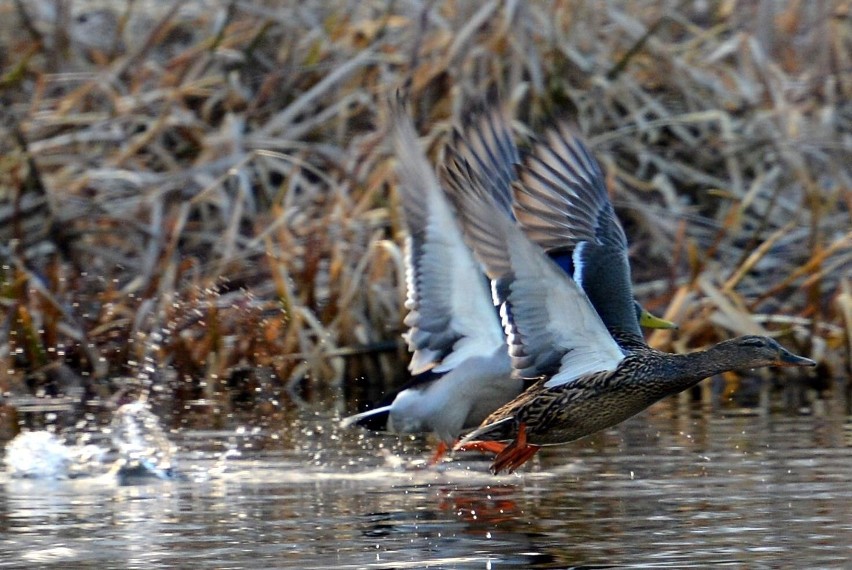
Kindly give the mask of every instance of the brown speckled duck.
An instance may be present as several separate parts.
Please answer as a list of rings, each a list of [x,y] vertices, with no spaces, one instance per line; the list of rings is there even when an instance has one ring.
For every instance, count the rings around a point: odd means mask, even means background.
[[[689,388],[705,378],[729,370],[770,366],[815,366],[814,361],[792,354],[769,337],[745,336],[726,341],[703,351],[681,355],[665,353],[650,348],[637,335],[630,335],[631,342],[618,344],[603,322],[584,289],[523,233],[492,197],[485,185],[452,186],[450,195],[458,210],[466,239],[491,278],[493,291],[502,308],[501,312],[515,376],[538,379],[534,385],[487,417],[480,426],[461,441],[456,449],[480,449],[498,453],[491,467],[494,474],[506,469],[511,473],[531,458],[541,446],[566,443],[620,423],[663,398]],[[533,225],[537,214],[555,220],[560,210],[572,210],[568,214],[580,223],[594,212],[571,182],[577,144],[564,126],[548,136],[548,142],[538,146],[521,170],[534,195],[525,197],[516,189],[516,200]],[[612,309],[627,319],[633,305],[628,301],[611,304]],[[594,272],[609,272],[608,263],[599,263]],[[535,203],[545,204],[545,210],[535,210]],[[607,289],[595,292],[607,296]]]

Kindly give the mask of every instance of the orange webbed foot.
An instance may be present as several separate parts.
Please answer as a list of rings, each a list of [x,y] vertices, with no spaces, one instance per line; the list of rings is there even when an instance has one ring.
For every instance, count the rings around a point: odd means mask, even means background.
[[[525,463],[535,455],[540,448],[540,446],[532,444],[528,444],[526,438],[526,427],[524,423],[520,423],[517,437],[498,454],[491,466],[491,472],[496,475],[505,469],[511,474],[519,467]]]
[[[441,441],[438,445],[435,452],[428,462],[428,466],[433,466],[439,463],[447,452],[449,448],[445,442]]]
[[[498,454],[502,452],[508,445],[508,443],[496,441],[473,441],[458,445],[453,449],[456,451],[475,451]]]

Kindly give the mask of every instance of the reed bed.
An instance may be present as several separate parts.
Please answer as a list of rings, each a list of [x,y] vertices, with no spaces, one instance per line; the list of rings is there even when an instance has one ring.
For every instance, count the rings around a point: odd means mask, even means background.
[[[117,392],[142,389],[177,412],[199,410],[202,423],[215,424],[240,408],[267,416],[290,407],[331,401],[343,408],[343,393],[370,400],[404,377],[402,223],[398,213],[392,158],[385,142],[387,100],[404,87],[430,156],[438,164],[449,133],[482,99],[496,95],[514,109],[519,140],[524,141],[557,118],[570,118],[587,138],[606,170],[614,202],[628,232],[638,297],[651,309],[680,324],[680,331],[651,334],[650,343],[671,351],[689,351],[740,333],[769,333],[821,363],[816,376],[795,383],[821,392],[849,377],[852,348],[852,190],[852,65],[852,6],[849,1],[553,1],[545,2],[230,0],[104,2],[43,0],[0,4],[0,96],[2,103],[0,182],[0,389],[8,395],[68,396],[106,401]],[[725,389],[734,393],[742,378],[730,376]]]

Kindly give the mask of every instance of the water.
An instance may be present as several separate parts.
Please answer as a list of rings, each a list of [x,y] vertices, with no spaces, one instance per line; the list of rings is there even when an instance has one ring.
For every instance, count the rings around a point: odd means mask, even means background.
[[[755,568],[796,567],[848,567],[852,560],[852,424],[847,416],[721,416],[694,412],[678,415],[664,405],[597,436],[559,448],[546,449],[522,475],[490,476],[486,459],[468,458],[428,468],[423,465],[430,452],[422,441],[339,431],[329,418],[307,417],[277,432],[185,432],[175,436],[180,480],[141,479],[134,485],[120,485],[117,479],[102,476],[60,480],[0,478],[0,567],[149,568],[465,568],[552,567],[608,565],[661,568],[718,565]]]

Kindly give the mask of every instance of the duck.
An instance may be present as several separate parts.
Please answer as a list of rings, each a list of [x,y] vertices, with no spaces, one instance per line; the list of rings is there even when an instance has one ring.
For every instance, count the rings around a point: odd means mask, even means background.
[[[341,423],[345,427],[357,424],[372,429],[383,428],[398,433],[433,432],[440,441],[430,463],[437,463],[462,432],[476,427],[492,412],[521,393],[524,381],[513,374],[498,310],[492,300],[488,279],[464,241],[454,213],[435,173],[423,154],[412,122],[405,112],[403,100],[390,104],[390,142],[397,160],[398,188],[407,230],[405,249],[407,299],[405,305],[408,311],[404,321],[408,332],[403,336],[411,355],[408,368],[413,378],[396,393],[390,395],[374,409],[347,417]]]
[[[654,316],[637,301],[633,292],[626,235],[614,211],[601,167],[581,139],[562,129],[548,132],[544,140],[536,143],[523,161],[511,133],[509,116],[505,106],[495,104],[479,112],[476,120],[469,123],[464,131],[454,129],[443,174],[449,192],[458,192],[474,184],[493,198],[496,204],[518,224],[527,237],[542,248],[553,261],[573,278],[588,296],[607,328],[620,344],[631,344],[642,337],[641,328],[666,329],[678,328],[676,323]]]
[[[601,210],[601,203],[583,189],[593,185],[576,183],[577,163],[589,172],[591,163],[567,125],[559,125],[537,146],[521,168],[521,184],[530,190],[527,196],[516,185],[513,210],[520,224],[508,216],[484,184],[448,187],[467,242],[491,280],[495,300],[499,304],[514,376],[535,380],[524,392],[489,415],[478,428],[464,436],[454,449],[495,452],[491,473],[514,472],[545,446],[567,443],[621,423],[659,400],[692,387],[709,376],[732,370],[772,366],[787,367],[815,367],[815,361],[792,353],[770,337],[749,335],[727,340],[705,350],[684,354],[672,354],[652,349],[631,329],[613,331],[603,323],[611,307],[618,322],[633,324],[629,317],[631,302],[625,285],[603,290],[598,293],[615,297],[612,306],[580,284],[589,277],[617,284],[623,279],[623,266],[612,263],[598,263],[596,268],[594,244],[607,249],[611,259],[618,259],[624,235],[611,224],[596,227],[595,240],[580,240],[573,254],[574,272],[570,274],[538,244],[546,243],[566,215],[571,221],[571,237]],[[530,229],[543,228],[540,240]]]
[[[404,336],[412,356],[408,367],[412,380],[382,399],[375,408],[342,419],[342,427],[357,425],[376,431],[383,430],[399,433],[433,432],[440,440],[429,464],[438,463],[463,431],[477,427],[490,413],[520,394],[529,382],[513,377],[501,323],[484,272],[464,241],[451,205],[445,195],[444,187],[482,185],[495,200],[504,215],[513,219],[512,185],[517,182],[521,157],[508,125],[504,107],[496,106],[477,112],[462,131],[456,129],[446,150],[447,158],[439,180],[421,152],[415,131],[404,109],[405,103],[399,99],[391,105],[390,139],[397,159],[400,199],[408,232],[406,239],[407,332]],[[633,299],[626,318],[611,311],[605,314],[607,326],[618,332],[636,321],[652,328],[671,328],[675,324],[652,316]],[[563,239],[553,255],[569,255],[578,242]],[[626,239],[621,254],[627,266]],[[595,285],[587,278],[587,286],[611,286],[606,282]]]

